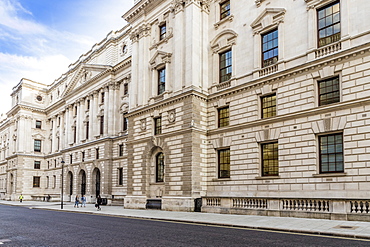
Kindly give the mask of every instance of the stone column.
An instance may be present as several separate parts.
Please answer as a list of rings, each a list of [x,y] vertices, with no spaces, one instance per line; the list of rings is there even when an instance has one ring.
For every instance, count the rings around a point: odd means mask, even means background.
[[[86,138],[84,138],[85,136],[84,124],[85,116],[85,99],[81,99],[79,103],[79,113],[78,117],[79,133],[79,143],[82,143],[80,142]]]
[[[113,123],[117,120],[115,120],[114,112],[114,108],[116,97],[116,86],[113,84],[115,83],[111,83],[108,88],[109,94],[108,102],[107,106],[108,105],[107,113],[104,119],[105,123],[103,124],[107,123],[107,127],[105,126],[103,127],[108,129],[106,130],[108,131],[104,133],[108,135],[108,136],[112,136],[115,130],[114,131],[115,124]]]
[[[285,57],[285,30],[283,21],[280,21],[278,24],[278,61],[283,61]],[[279,63],[278,68],[278,70],[284,70],[285,68],[285,63]]]
[[[89,138],[87,139],[92,140],[93,138],[93,129],[94,121],[93,123],[94,118],[93,113],[94,103],[94,99],[93,94],[90,94],[89,97],[90,102],[89,117]]]
[[[72,105],[70,105],[69,110],[69,129],[66,131],[69,133],[68,144],[72,144],[74,139],[73,136],[73,131],[72,127],[73,123],[73,116],[74,106]]]
[[[349,7],[350,3],[348,0],[344,0],[340,1],[340,8],[341,28],[341,35],[342,45],[342,49],[347,49],[351,46],[350,41],[350,23],[352,20],[351,16],[349,12],[351,8]]]
[[[115,83],[114,88],[114,101],[112,110],[113,112],[114,125],[113,128],[113,135],[117,135],[120,130],[119,128],[120,118],[120,97],[120,85],[123,83]]]
[[[151,97],[155,97],[158,93],[158,71],[154,68],[152,68],[152,78],[151,93]]]
[[[315,52],[317,45],[317,24],[316,9],[315,9],[312,7],[308,7],[307,13],[308,15],[307,21],[308,19],[308,43],[307,41],[308,47],[308,57],[307,57],[309,61],[315,59]]]
[[[80,138],[80,116],[82,115],[80,109],[81,109],[80,105],[80,101],[76,101],[77,111],[76,118],[76,122],[75,126],[76,130],[76,140],[75,144],[76,144],[80,143],[81,139]]]
[[[108,119],[110,120],[109,122],[111,122],[112,119],[109,119],[110,114],[109,113],[109,102],[111,101],[110,97],[111,97],[110,87],[107,86],[104,90],[104,124],[104,131],[103,136],[107,136],[108,134]]]
[[[65,111],[65,133],[64,146],[65,148],[69,146],[68,145],[70,140],[70,133],[71,129],[70,120],[70,106],[66,106]]]
[[[171,91],[172,91],[172,87],[171,83],[172,85],[171,78],[171,71],[170,64],[168,61],[165,65],[166,70],[165,79],[165,90],[166,92]]]
[[[99,135],[99,125],[97,115],[98,115],[99,107],[98,98],[99,100],[99,91],[94,91],[93,98],[93,110],[92,108],[93,113],[91,117],[92,124],[91,124],[93,136],[95,137]]]
[[[138,103],[137,102],[138,87],[140,86],[138,85],[139,79],[139,73],[138,68],[139,58],[140,60],[141,56],[139,56],[139,50],[138,52],[139,47],[137,37],[136,39],[135,34],[132,39],[133,39],[132,50],[132,73],[131,71],[132,77],[132,82],[134,83],[131,83],[130,95],[129,100],[130,98],[130,106],[131,108],[135,108],[136,107]]]
[[[60,127],[60,141],[59,139],[60,150],[64,149],[65,147],[64,142],[65,144],[65,133],[66,135],[65,130],[65,111],[64,111],[60,113],[61,120]]]
[[[56,120],[57,122],[56,116],[53,116],[51,119],[51,138],[52,138],[51,142],[50,153],[51,153],[55,152],[56,148],[55,142],[56,140],[56,125],[57,127]]]
[[[261,37],[259,33],[254,33],[254,70],[260,69],[262,67],[261,64]]]

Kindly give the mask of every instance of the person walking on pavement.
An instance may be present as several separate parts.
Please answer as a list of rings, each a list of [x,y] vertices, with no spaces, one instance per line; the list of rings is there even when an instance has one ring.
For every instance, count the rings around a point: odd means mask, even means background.
[[[19,197],[20,203],[22,203],[23,199],[23,195],[21,194]]]
[[[96,201],[96,205],[95,205],[98,211],[102,210],[101,209],[100,204],[101,206],[102,200],[100,196],[99,194]]]
[[[81,200],[81,207],[84,206],[82,207],[86,207],[86,199],[85,195],[82,195]]]
[[[75,207],[79,208],[78,207],[79,203],[79,199],[78,195],[76,195],[75,200],[74,208]]]

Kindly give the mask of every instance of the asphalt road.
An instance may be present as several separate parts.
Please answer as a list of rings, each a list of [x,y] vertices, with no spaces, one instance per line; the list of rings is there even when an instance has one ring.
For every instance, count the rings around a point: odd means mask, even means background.
[[[305,246],[370,246],[370,241],[366,241],[317,236],[253,230],[178,223],[169,222],[94,215],[33,209],[22,207],[0,205],[0,245],[4,246],[71,246],[75,247],[88,246],[164,246],[169,247],[174,246],[178,247],[183,246],[270,246],[298,247]]]

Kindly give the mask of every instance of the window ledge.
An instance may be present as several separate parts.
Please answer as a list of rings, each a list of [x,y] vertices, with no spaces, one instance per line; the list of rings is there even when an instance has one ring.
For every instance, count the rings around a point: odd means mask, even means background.
[[[314,174],[311,176],[316,177],[340,177],[345,176],[348,174],[345,172],[339,172],[337,173],[328,173]]]
[[[264,180],[275,179],[279,179],[282,177],[278,176],[258,176],[254,178],[258,180]]]
[[[154,182],[150,183],[150,185],[163,185],[166,183],[162,182]]]
[[[215,29],[217,30],[219,26],[227,22],[232,22],[234,18],[234,15],[229,15],[231,16],[228,16],[222,19],[214,24]]]
[[[161,44],[168,43],[168,42],[173,36],[173,34],[171,30],[170,29],[168,35],[166,35],[166,37],[161,40],[160,40],[154,44],[149,48],[151,50],[156,48],[157,49]]]
[[[231,181],[231,178],[214,178],[213,177],[212,182],[220,182],[227,181]]]

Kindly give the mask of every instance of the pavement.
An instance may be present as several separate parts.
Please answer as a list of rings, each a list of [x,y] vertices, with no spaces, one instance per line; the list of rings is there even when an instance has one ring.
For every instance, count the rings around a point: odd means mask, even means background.
[[[89,214],[135,218],[144,219],[150,219],[188,223],[193,223],[209,225],[247,228],[251,229],[270,230],[288,232],[334,236],[351,238],[370,239],[370,222],[350,221],[329,220],[302,218],[245,215],[221,214],[195,212],[182,212],[154,210],[126,209],[121,206],[102,206],[102,211],[97,211],[93,204],[88,204],[84,207],[75,208],[72,203],[67,202],[63,205],[64,209],[61,209],[60,202],[23,201],[21,204],[19,201],[8,201],[0,200],[0,204],[6,205],[27,207],[33,209],[40,209],[60,211],[85,213]]]

